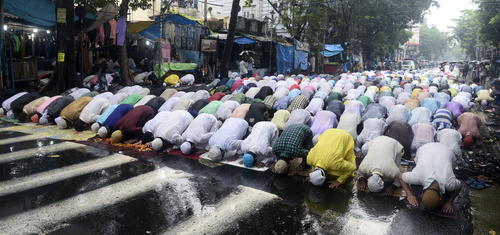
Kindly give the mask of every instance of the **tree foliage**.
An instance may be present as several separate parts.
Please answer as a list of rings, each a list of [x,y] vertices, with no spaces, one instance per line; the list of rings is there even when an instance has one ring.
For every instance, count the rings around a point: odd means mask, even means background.
[[[449,49],[450,38],[446,32],[441,32],[434,24],[430,28],[425,24],[420,27],[420,40],[419,47],[420,53],[425,59],[434,60],[438,59],[441,55],[441,58]]]
[[[119,0],[82,0],[75,3],[80,3],[86,8],[89,13],[96,14],[98,9],[102,8],[103,7],[107,4],[109,3],[113,3],[118,6],[119,6],[121,1]],[[142,10],[148,9],[152,7],[152,0],[130,0],[128,5],[130,9],[134,11],[138,9],[144,9]]]
[[[477,43],[478,33],[480,26],[479,18],[479,14],[477,10],[461,10],[462,15],[458,18],[452,20],[455,24],[455,26],[451,27],[452,31],[452,37],[457,41],[458,41],[465,54],[473,58],[475,57],[475,47]]]
[[[391,53],[401,44],[403,44],[411,37],[411,33],[405,30],[409,27],[410,22],[418,23],[422,20],[424,15],[431,6],[439,6],[435,0],[402,0],[398,1],[388,0],[328,0],[324,1],[310,0],[285,0],[284,7],[280,9],[275,7],[283,25],[287,28],[288,33],[294,33],[293,37],[297,39],[307,39],[313,42],[321,42],[324,36],[327,36],[326,43],[334,43],[341,44],[346,49],[345,42],[350,42],[355,44],[359,44],[371,51],[384,55]],[[294,13],[295,15],[294,24],[292,24],[292,19]]]
[[[312,2],[316,0],[287,0],[281,16],[281,23],[287,26],[287,30],[289,34],[295,33],[291,36],[298,40],[302,40],[305,38],[313,42],[317,42],[321,39],[320,31],[321,25],[321,21],[326,18],[327,14],[327,8],[323,7],[319,4],[315,4]]]

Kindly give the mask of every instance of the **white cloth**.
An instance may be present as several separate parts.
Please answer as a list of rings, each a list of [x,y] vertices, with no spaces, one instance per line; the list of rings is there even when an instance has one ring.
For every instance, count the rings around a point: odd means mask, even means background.
[[[389,116],[386,121],[386,122],[389,126],[393,121],[397,121],[408,122],[411,117],[411,112],[406,106],[402,105],[394,105],[389,112]]]
[[[84,122],[88,124],[95,123],[104,111],[111,106],[109,101],[107,99],[103,98],[95,98],[87,104],[82,111],[79,118]]]
[[[352,89],[348,91],[347,96],[343,99],[346,100],[357,100],[361,94],[362,93],[358,90],[356,89]]]
[[[154,132],[158,126],[164,122],[170,114],[172,112],[168,111],[161,111],[163,112],[159,112],[154,118],[149,120],[143,127],[143,133],[150,132],[154,134]],[[145,144],[144,142],[143,144]]]
[[[279,136],[279,132],[275,124],[271,122],[266,121],[262,121],[254,125],[250,134],[241,144],[241,151],[244,153],[248,153],[250,152],[255,154],[259,157],[260,156],[267,156],[262,162],[267,165],[273,160],[272,151],[272,147],[275,143]]]
[[[171,111],[182,110],[187,111],[194,103],[195,102],[191,99],[180,99],[180,100],[171,110]]]
[[[368,152],[359,166],[358,173],[360,177],[368,178],[374,174],[378,174],[383,178],[385,182],[392,182],[395,186],[400,187],[399,176],[401,171],[400,170],[401,158],[404,153],[403,146],[396,140],[390,137],[384,136],[378,136],[368,143]]]
[[[142,87],[138,85],[134,85],[136,86],[129,86],[122,88],[119,92],[118,90],[117,94],[120,93],[126,93],[129,97],[132,93],[133,94],[141,89],[142,89]]]
[[[129,95],[125,93],[118,93],[110,97],[109,98],[110,104],[113,105],[118,104],[128,97]]]
[[[5,110],[5,114],[6,113],[12,110],[11,107],[12,102],[24,95],[28,93],[29,92],[22,92],[18,93],[5,100],[2,104],[2,108]]]
[[[345,107],[343,114],[350,113],[357,114],[355,115],[361,116],[365,108],[363,103],[361,101],[355,100],[350,100]]]
[[[159,108],[158,112],[167,111],[171,111],[176,104],[180,101],[180,98],[178,97],[171,97]]]
[[[69,94],[69,96],[72,96],[75,100],[81,97],[85,94],[90,92],[90,90],[86,88],[81,88]]]
[[[383,120],[375,118],[369,118],[363,122],[363,129],[359,136],[357,138],[355,144],[355,150],[356,152],[360,150],[364,144],[368,143],[369,142],[375,138],[382,135],[387,127],[388,126]]]
[[[388,113],[392,108],[393,107],[397,104],[397,100],[393,97],[389,96],[384,96],[379,99],[379,104],[385,107]]]
[[[179,97],[179,98],[185,94],[187,93],[184,91],[179,91],[177,92],[170,97]]]
[[[353,138],[354,142],[356,142],[357,138],[357,127],[361,122],[361,117],[358,115],[354,113],[345,113],[341,115],[337,128],[340,129],[347,131]]]
[[[278,99],[284,96],[288,95],[289,90],[286,88],[278,88],[278,90],[272,95]]]
[[[225,120],[229,118],[235,109],[241,104],[236,101],[230,100],[229,100],[225,102],[216,110],[215,117],[219,120],[225,121]]]
[[[132,94],[137,94],[142,96],[143,98],[150,94],[150,90],[147,88],[142,88],[137,91]]]
[[[196,92],[192,98],[193,101],[195,102],[202,99],[207,99],[211,97],[209,96],[211,96],[209,92],[205,90],[200,90]]]
[[[375,91],[371,90],[366,90],[364,94],[364,96],[366,96],[370,98],[373,104],[374,101],[375,103],[375,98],[377,95]]]
[[[459,103],[463,106],[464,112],[468,111],[473,103],[470,102],[471,98],[470,100],[468,97],[461,95],[457,95],[451,100]]]
[[[254,99],[256,94],[260,91],[260,88],[256,87],[251,87],[245,94],[245,96],[249,99]]]
[[[248,74],[248,63],[246,61],[242,60],[240,62],[240,76],[244,76],[244,75]]]
[[[289,118],[285,124],[283,126],[283,130],[286,130],[290,125],[295,124],[305,124],[309,126],[312,124],[312,118],[309,112],[309,111],[302,109],[296,109],[291,112]]]
[[[183,143],[188,141],[194,143],[195,147],[199,149],[205,149],[207,145],[209,140],[212,136],[218,129],[218,125],[217,120],[214,115],[203,113],[197,116],[189,125],[182,135]]]
[[[315,98],[311,100],[309,104],[305,109],[306,110],[310,112],[313,116],[318,112],[322,110],[323,110],[324,104],[324,100],[320,98]]]
[[[426,123],[430,124],[432,115],[432,111],[427,108],[423,107],[419,107],[411,111],[411,117],[408,123],[412,126],[417,123]]]
[[[184,99],[192,99],[194,97],[195,93],[193,92],[188,92],[186,93],[185,93],[179,97],[181,100]]]
[[[104,98],[109,100],[109,98],[113,96],[113,93],[111,92],[104,92],[102,93],[97,95],[93,97],[94,99],[99,98]]]
[[[462,151],[460,147],[462,141],[462,137],[461,133],[456,130],[452,129],[444,129],[440,131],[439,131],[436,136],[436,142],[438,142],[449,147],[452,150],[456,157],[456,160],[460,159],[462,155]]]
[[[156,138],[160,137],[174,145],[178,145],[182,144],[182,140],[181,136],[188,126],[193,119],[193,116],[189,113],[187,111],[177,110],[168,115],[164,122],[159,125],[154,131],[154,137]]]
[[[144,105],[152,99],[156,97],[157,96],[151,95],[146,95],[133,106],[134,108],[139,106]]]
[[[416,166],[411,172],[403,173],[402,178],[403,181],[408,184],[418,185],[422,185],[425,191],[434,181],[438,181],[441,193],[443,194],[447,191],[451,192],[460,189],[461,183],[455,176],[453,169],[456,163],[454,154],[447,146],[440,143],[430,143],[425,145],[424,145],[418,149],[415,160]]]
[[[407,99],[412,97],[411,93],[405,92],[403,92],[399,94],[397,100],[397,104],[401,104],[401,105],[405,103],[403,102]]]
[[[195,78],[192,74],[188,74],[186,75],[181,78],[180,79],[182,84],[185,85],[190,85],[194,84],[195,80]]]
[[[223,124],[219,130],[209,139],[209,143],[206,148],[208,151],[211,146],[216,146],[220,147],[224,151],[229,151],[238,150],[238,153],[241,154],[241,145],[243,141],[242,139],[246,133],[248,129],[248,123],[246,120],[239,118],[228,118]]]

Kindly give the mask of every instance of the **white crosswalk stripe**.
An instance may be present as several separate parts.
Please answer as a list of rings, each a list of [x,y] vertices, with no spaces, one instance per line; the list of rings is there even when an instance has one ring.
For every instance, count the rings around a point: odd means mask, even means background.
[[[59,143],[46,146],[18,151],[9,153],[0,154],[0,164],[3,163],[30,158],[35,155],[42,155],[47,154],[51,152],[60,151],[71,149],[84,146],[84,145],[68,142],[62,142],[64,143]]]
[[[52,170],[45,172],[11,180],[4,182],[0,182],[0,196],[2,196],[23,191],[53,183],[70,178],[97,171],[110,167],[116,166],[134,161],[136,161],[136,159],[119,154],[114,154],[106,157],[65,167]]]
[[[28,136],[23,136],[19,137],[9,138],[1,140],[0,141],[0,145],[4,145],[14,143],[28,141],[42,139],[46,138],[46,137],[35,135],[26,135]]]

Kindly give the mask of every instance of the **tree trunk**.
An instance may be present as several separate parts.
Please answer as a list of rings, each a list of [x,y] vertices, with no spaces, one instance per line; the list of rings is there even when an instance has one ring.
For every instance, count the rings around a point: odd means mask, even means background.
[[[238,13],[240,0],[233,0],[231,12],[229,28],[228,29],[227,38],[222,58],[221,65],[221,78],[225,78],[228,74],[229,67],[231,55],[233,44],[234,39]]]
[[[129,86],[133,85],[133,83],[129,75],[128,56],[127,57],[126,39],[123,45],[124,46],[118,46],[118,56],[120,67],[120,76],[122,80],[124,86]],[[123,0],[120,6],[120,17],[124,16],[126,19],[128,10],[129,0]]]
[[[39,91],[40,94],[50,96],[58,95],[65,91],[74,87],[83,87],[82,81],[78,78],[76,70],[76,52],[74,36],[74,0],[56,0],[56,9],[54,9],[57,13],[57,8],[66,8],[66,23],[56,23],[56,41],[58,54],[64,53],[64,61],[60,62],[61,61],[56,62],[56,66],[47,85]]]

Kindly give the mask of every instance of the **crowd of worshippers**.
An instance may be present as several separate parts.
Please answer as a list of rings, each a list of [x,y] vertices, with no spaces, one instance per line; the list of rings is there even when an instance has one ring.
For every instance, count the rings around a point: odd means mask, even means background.
[[[203,149],[212,161],[235,161],[242,155],[241,164],[247,167],[264,167],[275,162],[272,172],[293,176],[308,168],[313,169],[307,180],[318,187],[326,183],[333,189],[344,183],[358,171],[357,188],[391,195],[396,187],[402,187],[406,192],[409,202],[414,205],[419,204],[407,185],[420,185],[424,186],[423,203],[426,209],[433,210],[439,206],[441,198],[448,198],[443,204],[443,209],[448,212],[453,210],[452,204],[461,188],[461,182],[454,176],[453,169],[461,154],[461,147],[471,148],[484,143],[479,130],[481,122],[477,115],[469,111],[475,105],[472,101],[485,105],[493,101],[488,90],[476,84],[467,84],[441,72],[397,73],[366,72],[336,76],[324,75],[307,77],[302,75],[240,78],[234,73],[229,78],[217,79],[207,85],[195,85],[183,90],[171,88],[160,88],[153,90],[139,86],[128,86],[116,91],[99,93],[85,88],[74,88],[54,97],[42,97],[36,93],[6,91],[0,92],[1,112],[11,118],[18,118],[20,122],[32,122],[44,125],[56,124],[60,129],[73,128],[77,131],[90,129],[103,138],[110,138],[113,143],[132,143],[145,145],[156,151],[163,151],[169,148],[180,149],[184,155],[191,155]],[[413,160],[417,165],[412,171],[401,174],[400,165],[402,159]],[[300,164],[291,165],[295,157]]]

